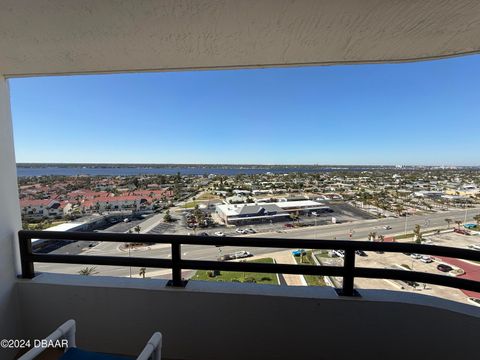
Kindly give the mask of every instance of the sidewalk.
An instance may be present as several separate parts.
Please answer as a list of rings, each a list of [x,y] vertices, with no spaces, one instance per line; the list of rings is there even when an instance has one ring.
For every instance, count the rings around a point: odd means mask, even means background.
[[[290,250],[286,251],[279,252],[272,254],[277,263],[286,264],[291,264],[295,265],[297,264]],[[285,281],[288,286],[307,286],[306,282],[302,275],[288,274],[281,274]]]

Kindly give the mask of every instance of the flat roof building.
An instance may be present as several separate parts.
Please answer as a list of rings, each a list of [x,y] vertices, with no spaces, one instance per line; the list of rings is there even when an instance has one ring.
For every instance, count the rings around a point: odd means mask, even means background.
[[[244,224],[252,222],[259,222],[289,218],[289,214],[276,204],[268,203],[262,204],[247,204],[231,205],[233,204],[225,205],[217,205],[216,212],[226,225],[237,224]]]

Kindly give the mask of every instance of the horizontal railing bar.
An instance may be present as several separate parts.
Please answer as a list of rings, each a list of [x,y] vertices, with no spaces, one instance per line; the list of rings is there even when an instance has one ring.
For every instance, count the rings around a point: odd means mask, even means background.
[[[354,276],[357,278],[370,278],[385,279],[398,280],[411,281],[438,285],[448,287],[480,292],[480,282],[473,280],[456,277],[452,277],[445,275],[432,274],[423,272],[412,271],[392,269],[378,269],[372,268],[356,267],[354,270]]]
[[[296,265],[289,264],[229,262],[194,260],[185,260],[181,259],[180,264],[182,269],[201,270],[243,271],[246,272],[277,273],[315,275],[342,276],[344,267],[328,266]],[[172,268],[172,260],[168,259],[128,257],[102,256],[76,255],[38,254],[33,254],[28,259],[34,262],[51,263],[78,264],[120,266],[126,266],[158,268]]]
[[[149,267],[152,268],[172,268],[172,260],[168,259],[147,258],[131,257],[101,256],[79,255],[40,254],[34,254],[27,258],[34,262],[49,263],[78,264],[98,265],[119,266]]]
[[[250,272],[284,274],[311,275],[342,276],[344,271],[344,267],[332,266],[321,266],[284,264],[243,262],[223,262],[196,260],[181,260],[182,269],[203,270],[218,270],[225,271]]]
[[[117,242],[162,243],[166,244],[179,243],[186,245],[209,245],[278,248],[301,248],[322,250],[330,249],[374,251],[395,252],[407,252],[435,256],[442,256],[476,261],[480,261],[480,251],[441,246],[405,243],[393,243],[347,240],[318,240],[266,238],[242,237],[222,237],[177,235],[100,233],[92,232],[61,232],[39,231],[20,231],[22,238],[33,238],[51,240],[73,240]]]

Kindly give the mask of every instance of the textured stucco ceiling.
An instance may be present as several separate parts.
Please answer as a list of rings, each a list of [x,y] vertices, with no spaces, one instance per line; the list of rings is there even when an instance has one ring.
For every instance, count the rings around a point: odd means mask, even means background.
[[[480,51],[480,0],[146,0],[0,0],[0,73],[9,76],[18,75],[210,68],[228,68],[262,66],[398,61],[434,58]]]

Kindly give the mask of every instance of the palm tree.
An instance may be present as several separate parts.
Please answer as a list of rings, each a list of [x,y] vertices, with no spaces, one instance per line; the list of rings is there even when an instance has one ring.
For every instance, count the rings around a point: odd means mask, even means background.
[[[138,234],[140,234],[141,230],[141,228],[138,224],[134,229],[134,231]]]
[[[88,276],[96,274],[98,274],[98,271],[96,271],[96,267],[95,266],[89,267],[88,266],[82,269],[78,272],[81,275]]]
[[[476,215],[472,218],[477,222],[477,228],[480,227],[480,215]]]
[[[446,218],[445,220],[447,223],[448,228],[450,228],[450,224],[451,224],[453,220],[449,218]]]
[[[415,242],[417,243],[421,243],[422,239],[422,236],[421,229],[420,225],[416,224],[413,233],[414,231],[415,238]]]
[[[147,268],[144,267],[140,268],[139,272],[139,276],[143,276],[141,277],[145,278],[146,270],[146,269]]]

